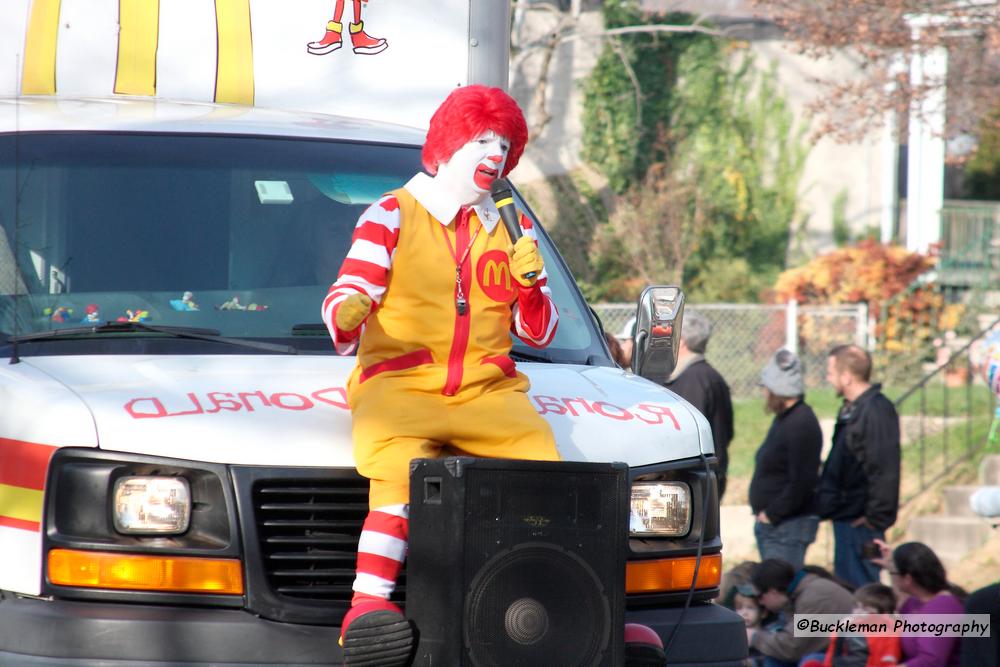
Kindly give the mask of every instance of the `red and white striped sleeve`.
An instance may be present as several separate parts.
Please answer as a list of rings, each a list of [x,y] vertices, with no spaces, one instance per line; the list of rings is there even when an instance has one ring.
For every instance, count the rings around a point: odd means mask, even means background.
[[[517,338],[532,347],[541,348],[547,346],[553,339],[558,323],[558,312],[552,299],[551,291],[547,284],[548,274],[544,268],[533,287],[524,287],[518,284],[518,298],[512,310],[513,314],[512,331]],[[531,238],[537,246],[537,236],[530,220],[521,214],[520,221],[523,234]]]
[[[351,331],[342,331],[335,325],[338,306],[351,294],[360,293],[369,296],[373,300],[372,310],[376,309],[386,289],[388,276],[397,245],[400,222],[399,204],[395,196],[390,194],[375,202],[360,216],[353,235],[351,247],[340,268],[337,279],[331,286],[322,306],[322,318],[328,329],[338,354],[353,354],[364,324]]]

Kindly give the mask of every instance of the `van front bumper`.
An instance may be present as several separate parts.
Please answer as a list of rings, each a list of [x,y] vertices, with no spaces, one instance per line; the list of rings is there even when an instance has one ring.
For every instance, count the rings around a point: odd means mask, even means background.
[[[626,623],[640,623],[652,628],[661,638],[665,646],[678,622],[682,622],[669,649],[667,662],[670,667],[744,667],[748,651],[745,624],[741,617],[728,608],[709,602],[694,602],[681,617],[681,607],[668,607],[626,611],[625,618]]]
[[[0,665],[23,667],[112,667],[205,667],[222,664],[230,667],[342,665],[338,627],[281,623],[262,619],[240,610],[166,607],[115,603],[62,601],[18,597],[5,592],[0,599]],[[669,654],[670,667],[741,667],[747,650],[743,622],[734,612],[710,603],[694,603],[687,611]],[[679,607],[627,611],[626,622],[642,623],[654,629],[666,642],[681,613]]]
[[[338,644],[339,627],[299,625],[269,621],[239,610],[172,607],[115,603],[55,601],[18,597],[5,593],[0,603],[0,665],[23,667],[98,667],[121,666],[192,667],[224,664],[228,667],[248,667],[342,665],[342,653]]]

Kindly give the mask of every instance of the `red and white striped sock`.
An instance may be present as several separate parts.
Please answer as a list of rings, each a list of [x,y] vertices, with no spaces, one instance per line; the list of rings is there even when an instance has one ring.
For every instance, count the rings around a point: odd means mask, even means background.
[[[364,523],[359,541],[356,576],[353,586],[355,594],[352,600],[352,606],[361,601],[377,598],[388,599],[395,588],[397,578],[405,560],[408,540],[408,505],[400,504],[382,507],[371,510]]]

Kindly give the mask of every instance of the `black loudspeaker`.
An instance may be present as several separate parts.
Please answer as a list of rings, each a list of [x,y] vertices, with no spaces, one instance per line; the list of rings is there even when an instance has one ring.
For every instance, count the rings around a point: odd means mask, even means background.
[[[454,457],[443,459],[415,459],[411,464],[411,493],[406,612],[417,628],[418,644],[413,664],[428,667],[563,667],[619,666],[623,660],[625,562],[629,507],[627,465],[621,464],[522,461]]]

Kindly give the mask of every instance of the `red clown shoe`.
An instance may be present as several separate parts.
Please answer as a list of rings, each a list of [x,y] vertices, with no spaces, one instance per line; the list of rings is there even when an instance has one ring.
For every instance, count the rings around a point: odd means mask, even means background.
[[[373,55],[384,51],[388,46],[387,40],[383,38],[373,38],[363,31],[364,25],[362,20],[357,23],[351,23],[349,27],[351,40],[354,52],[358,54],[367,55]]]
[[[411,624],[404,616],[399,607],[389,601],[371,596],[364,596],[365,600],[353,605],[343,619],[341,641],[345,666],[354,667],[402,667],[409,664],[413,646],[413,632]]]

